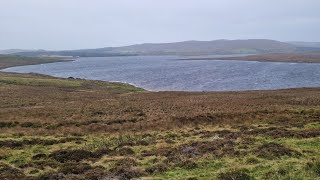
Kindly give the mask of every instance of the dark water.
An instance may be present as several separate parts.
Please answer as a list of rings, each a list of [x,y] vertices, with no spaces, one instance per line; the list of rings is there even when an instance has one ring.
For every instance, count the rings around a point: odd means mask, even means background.
[[[239,61],[191,61],[175,60],[182,57],[166,56],[135,56],[131,57],[113,57],[91,58],[80,58],[73,62],[64,62],[48,64],[25,66],[15,67],[6,69],[3,71],[25,73],[32,72],[46,74],[58,77],[73,77],[98,80],[126,82],[149,90],[162,91],[214,91],[237,90],[261,90],[291,88],[302,87],[320,87],[320,64],[296,63],[261,62]]]

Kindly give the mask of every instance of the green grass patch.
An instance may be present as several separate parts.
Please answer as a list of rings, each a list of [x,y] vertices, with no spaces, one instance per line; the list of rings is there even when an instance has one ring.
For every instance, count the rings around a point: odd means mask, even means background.
[[[100,82],[99,85],[103,87],[105,87],[111,90],[118,92],[142,92],[146,90],[143,89],[129,84],[121,83],[115,83],[117,82],[112,83],[104,82]]]
[[[304,126],[304,129],[320,129],[320,122],[313,122],[315,123],[310,123]]]
[[[217,177],[218,173],[220,170],[225,168],[225,162],[222,160],[210,160],[212,161],[208,161],[196,162],[198,166],[198,167],[193,169],[175,168],[170,170],[163,174],[158,175],[154,176],[157,178],[164,179],[186,179],[190,178],[197,177],[197,179],[209,179],[213,177]]]
[[[0,83],[18,85],[37,86],[46,86],[71,87],[79,87],[81,86],[81,82],[80,81],[76,81],[64,79],[51,79],[33,78],[14,77],[0,77]]]
[[[5,68],[17,66],[29,65],[40,64],[50,63],[57,62],[66,61],[61,58],[55,57],[26,57],[10,55],[0,55],[0,69]]]

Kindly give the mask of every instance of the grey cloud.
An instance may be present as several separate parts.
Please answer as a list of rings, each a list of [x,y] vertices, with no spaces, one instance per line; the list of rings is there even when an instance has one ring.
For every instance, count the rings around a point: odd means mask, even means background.
[[[320,14],[319,10],[320,0],[201,0],[163,0],[159,1],[153,0],[0,0],[0,49],[15,48],[71,49],[116,46],[148,42],[168,42],[188,40],[238,39],[261,38],[273,39],[285,41],[320,41]]]

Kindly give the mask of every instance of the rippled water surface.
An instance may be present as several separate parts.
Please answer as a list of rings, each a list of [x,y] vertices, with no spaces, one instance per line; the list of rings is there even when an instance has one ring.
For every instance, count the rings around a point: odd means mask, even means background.
[[[58,77],[72,77],[88,79],[126,82],[149,90],[162,91],[213,91],[236,90],[258,90],[277,89],[301,87],[320,87],[320,64],[302,63],[257,62],[247,61],[216,61],[202,60],[200,61],[176,60],[183,57],[169,56],[132,56],[130,57],[110,57],[88,58],[80,58],[71,62],[63,62],[47,64],[15,67],[6,69],[3,71],[26,73],[32,72],[50,75]]]

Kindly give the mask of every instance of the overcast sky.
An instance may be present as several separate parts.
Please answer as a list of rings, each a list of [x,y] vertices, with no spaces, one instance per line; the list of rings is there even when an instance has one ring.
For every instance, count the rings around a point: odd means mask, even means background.
[[[68,49],[93,48],[125,45],[150,42],[170,42],[192,40],[237,39],[272,39],[284,41],[320,41],[320,0],[0,0],[0,49],[16,48],[29,49]]]

